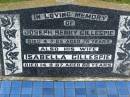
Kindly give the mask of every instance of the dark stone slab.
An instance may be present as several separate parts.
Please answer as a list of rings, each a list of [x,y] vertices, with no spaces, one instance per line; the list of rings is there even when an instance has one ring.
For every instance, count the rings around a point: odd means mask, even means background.
[[[129,71],[130,57],[129,55],[130,51],[130,17],[129,12],[125,12],[113,10],[96,8],[88,7],[83,7],[76,5],[63,5],[61,6],[57,6],[38,8],[18,10],[2,12],[0,12],[1,37],[2,63],[2,67],[3,75],[36,76],[82,76],[104,74],[118,73],[121,74],[129,75]]]

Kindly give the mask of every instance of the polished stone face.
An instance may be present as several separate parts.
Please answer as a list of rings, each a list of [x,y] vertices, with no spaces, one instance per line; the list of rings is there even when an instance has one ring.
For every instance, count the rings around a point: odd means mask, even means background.
[[[114,10],[95,8],[87,7],[83,7],[76,5],[61,5],[63,6],[58,6],[28,9],[0,12],[1,41],[2,54],[3,52],[2,58],[3,60],[2,65],[3,71],[3,75],[36,76],[86,76],[88,75],[93,76],[97,76],[100,74],[107,74],[117,73],[122,74],[129,75],[129,58],[130,60],[129,54],[130,46],[129,40],[130,40],[129,36],[130,28],[130,17],[128,12],[123,12]]]

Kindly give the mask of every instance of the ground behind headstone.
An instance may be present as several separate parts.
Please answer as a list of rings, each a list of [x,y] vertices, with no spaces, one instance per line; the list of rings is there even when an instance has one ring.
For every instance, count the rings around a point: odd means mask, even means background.
[[[62,5],[67,4],[69,3],[56,2],[59,1],[66,1],[64,0],[28,0],[26,1],[17,2],[9,3],[0,3],[0,11],[7,10],[22,9],[28,8],[41,7],[55,5]],[[72,4],[85,6],[89,6],[102,8],[106,8],[120,10],[130,11],[130,6],[127,4],[123,4],[108,2],[106,2],[98,0],[73,0],[73,2],[69,2]]]

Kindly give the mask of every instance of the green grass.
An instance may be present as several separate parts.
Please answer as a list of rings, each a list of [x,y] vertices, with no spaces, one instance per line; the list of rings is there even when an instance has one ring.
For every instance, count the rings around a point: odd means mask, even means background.
[[[16,2],[23,1],[27,1],[25,0],[0,0],[0,3],[5,3]]]
[[[130,0],[101,0],[104,1],[112,2],[123,3],[130,4]]]
[[[112,2],[123,3],[129,3],[130,5],[130,0],[101,0],[104,1]],[[26,0],[0,0],[0,3],[6,3],[15,2],[24,1],[28,1]]]

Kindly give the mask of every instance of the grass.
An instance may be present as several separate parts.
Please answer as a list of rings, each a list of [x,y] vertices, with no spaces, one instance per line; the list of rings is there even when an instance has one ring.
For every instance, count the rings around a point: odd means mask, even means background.
[[[129,3],[130,5],[130,0],[101,0],[104,1],[112,2],[123,3],[127,3],[128,4]],[[26,0],[0,0],[0,3],[6,3],[15,2],[24,1],[28,1]]]
[[[101,0],[104,1],[112,2],[123,3],[130,4],[130,0]]]
[[[5,3],[16,2],[23,1],[27,1],[25,0],[0,0],[0,3]]]

